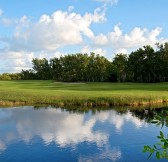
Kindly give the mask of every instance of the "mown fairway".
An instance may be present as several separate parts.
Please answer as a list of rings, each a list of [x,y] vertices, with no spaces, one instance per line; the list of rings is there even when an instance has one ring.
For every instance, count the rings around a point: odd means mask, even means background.
[[[23,102],[26,104],[30,103],[33,104],[43,104],[78,105],[91,106],[104,105],[108,106],[115,105],[140,105],[159,102],[159,103],[163,102],[168,101],[168,83],[109,83],[65,83],[50,81],[0,81],[0,101],[2,105],[6,102]]]

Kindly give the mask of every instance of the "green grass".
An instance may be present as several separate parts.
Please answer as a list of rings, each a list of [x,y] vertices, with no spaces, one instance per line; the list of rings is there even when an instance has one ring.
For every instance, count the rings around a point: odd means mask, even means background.
[[[69,106],[73,105],[82,106],[91,106],[89,107],[98,106],[124,106],[128,105],[132,106],[145,105],[151,105],[157,103],[168,102],[168,83],[150,83],[152,84],[146,83],[79,83],[81,84],[75,83],[65,83],[50,81],[0,81],[0,105],[11,104],[49,104],[61,106]]]

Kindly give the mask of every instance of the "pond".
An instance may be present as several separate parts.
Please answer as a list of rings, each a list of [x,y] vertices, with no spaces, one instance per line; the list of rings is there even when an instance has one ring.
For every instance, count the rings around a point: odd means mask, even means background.
[[[160,127],[150,123],[151,120],[156,113],[161,113],[163,109],[127,110],[118,110],[114,109],[102,110],[74,111],[63,109],[50,107],[44,108],[38,108],[31,106],[22,106],[24,107],[0,108],[0,162],[62,162],[130,162],[153,162],[157,161],[154,155],[147,161],[148,154],[142,152],[143,146],[147,144],[151,145],[157,142],[156,137],[161,129]],[[163,127],[162,130],[164,133],[168,133],[167,127]],[[167,160],[163,159],[159,162],[166,162]]]

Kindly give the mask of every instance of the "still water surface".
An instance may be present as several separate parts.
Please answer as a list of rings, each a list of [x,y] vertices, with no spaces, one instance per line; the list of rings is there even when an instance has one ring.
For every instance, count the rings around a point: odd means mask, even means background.
[[[149,123],[154,114],[163,110],[159,109],[155,110],[118,111],[113,109],[108,110],[81,112],[76,112],[48,107],[39,109],[31,107],[25,107],[4,108],[0,108],[0,162],[79,162],[153,162],[157,161],[154,156],[151,159],[147,160],[147,154],[142,153],[143,146],[147,144],[152,145],[157,141],[156,136],[158,135],[161,128]],[[168,133],[167,127],[163,127],[162,130],[164,133]],[[167,160],[160,160],[160,162],[167,162]]]

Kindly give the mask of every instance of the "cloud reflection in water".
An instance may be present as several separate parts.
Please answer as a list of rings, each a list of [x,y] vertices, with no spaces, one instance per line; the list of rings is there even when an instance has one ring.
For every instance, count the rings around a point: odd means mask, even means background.
[[[58,145],[62,148],[69,146],[74,147],[83,142],[94,143],[102,149],[99,154],[92,155],[92,157],[81,156],[78,160],[81,162],[86,161],[102,161],[103,159],[107,159],[111,161],[116,161],[122,157],[122,153],[119,147],[109,146],[109,133],[100,129],[94,129],[94,128],[98,122],[103,123],[108,123],[114,126],[116,130],[111,130],[122,134],[123,129],[125,122],[130,122],[138,128],[147,124],[134,116],[129,112],[122,114],[117,113],[115,110],[102,111],[90,116],[86,113],[87,114],[70,113],[66,111],[59,109],[50,108],[46,109],[40,109],[36,110],[31,107],[24,107],[22,108],[12,108],[0,109],[0,124],[3,123],[4,127],[11,125],[15,126],[11,129],[9,128],[2,136],[0,133],[0,152],[4,151],[8,146],[9,144],[18,139],[28,143],[36,136],[40,137],[43,141],[45,145],[49,145],[53,142]],[[3,130],[3,127],[0,127],[0,132],[2,128]]]

